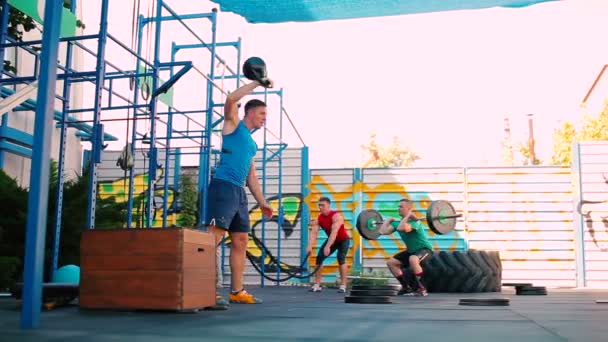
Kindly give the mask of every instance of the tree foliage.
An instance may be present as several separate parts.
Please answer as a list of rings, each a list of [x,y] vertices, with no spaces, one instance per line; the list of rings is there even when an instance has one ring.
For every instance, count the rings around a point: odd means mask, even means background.
[[[10,6],[7,30],[7,35],[17,41],[23,41],[23,37],[24,33],[37,29],[42,33],[42,27],[34,21],[34,20],[31,16],[27,15],[15,8]],[[5,60],[3,63],[3,69],[9,72],[17,73],[16,67],[12,65],[10,61]],[[64,0],[63,5],[64,8],[70,9],[71,5],[71,0]],[[76,26],[84,29],[85,25],[81,20],[77,20]],[[38,46],[34,45],[30,47],[36,51],[40,51],[42,49]]]
[[[608,100],[607,100],[602,111],[596,116],[586,116],[583,118],[581,128],[577,131],[573,122],[566,121],[554,132],[553,141],[553,154],[551,163],[555,165],[570,165],[572,153],[571,148],[574,141],[599,141],[608,140]]]
[[[518,150],[521,155],[523,156],[522,165],[538,165],[542,164],[542,161],[537,158],[536,153],[534,156],[532,161],[531,163],[532,156],[529,145],[527,144],[518,144]]]
[[[191,227],[195,226],[196,222],[197,214],[197,188],[195,183],[191,176],[187,175],[182,175],[181,180],[180,188],[182,204],[180,219],[181,217],[180,224],[185,227]]]
[[[369,144],[361,146],[367,156],[367,160],[364,165],[364,167],[411,167],[420,157],[408,147],[402,146],[398,137],[394,137],[392,143],[387,147],[380,146],[376,140],[376,134],[371,134]]]

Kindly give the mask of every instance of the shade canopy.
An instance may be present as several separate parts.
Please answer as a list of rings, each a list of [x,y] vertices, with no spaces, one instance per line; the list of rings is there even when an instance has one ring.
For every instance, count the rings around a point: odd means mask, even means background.
[[[240,0],[211,0],[220,5],[220,9],[225,12],[232,12],[243,17],[250,23],[312,22],[317,21],[362,18],[401,15],[461,10],[480,9],[496,7],[519,8],[550,1],[566,1],[564,0],[250,0],[246,1]]]

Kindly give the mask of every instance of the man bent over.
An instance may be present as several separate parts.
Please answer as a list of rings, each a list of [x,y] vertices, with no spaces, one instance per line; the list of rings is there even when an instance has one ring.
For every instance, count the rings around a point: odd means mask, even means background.
[[[318,217],[311,222],[312,228],[307,252],[311,253],[314,241],[316,241],[320,226],[326,233],[328,238],[320,248],[316,259],[316,263],[319,268],[315,274],[315,283],[309,291],[316,292],[322,291],[321,290],[322,262],[337,249],[337,257],[341,282],[338,292],[345,293],[347,281],[348,266],[346,263],[346,258],[350,244],[350,238],[344,226],[344,220],[341,214],[337,211],[331,210],[329,197],[321,197],[319,200],[319,207],[320,213]]]

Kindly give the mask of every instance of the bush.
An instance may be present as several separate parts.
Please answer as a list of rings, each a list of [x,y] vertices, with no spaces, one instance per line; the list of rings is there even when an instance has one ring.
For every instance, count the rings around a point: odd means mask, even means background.
[[[195,183],[191,176],[187,175],[183,175],[181,181],[180,187],[182,206],[180,216],[180,220],[179,224],[183,227],[192,227],[196,225],[197,211],[197,188]]]
[[[0,256],[0,292],[9,291],[15,284],[19,279],[18,275],[20,270],[21,264],[20,260],[16,257],[12,257]]]
[[[17,273],[8,273],[1,269],[0,277],[7,278],[6,282],[13,283],[20,277],[25,251],[28,191],[19,186],[16,181],[0,169],[0,204],[0,257],[17,259]],[[64,183],[63,212],[61,228],[58,261],[58,266],[72,264],[80,266],[80,240],[82,232],[86,227],[89,176],[87,171],[82,175]],[[45,271],[50,270],[52,257],[52,247],[55,239],[57,182],[58,178],[57,164],[54,160],[51,164],[46,238],[45,245]],[[114,199],[98,199],[97,203],[96,216],[96,229],[120,228],[124,227],[126,203],[116,203]],[[44,281],[49,281],[49,272],[45,272]]]

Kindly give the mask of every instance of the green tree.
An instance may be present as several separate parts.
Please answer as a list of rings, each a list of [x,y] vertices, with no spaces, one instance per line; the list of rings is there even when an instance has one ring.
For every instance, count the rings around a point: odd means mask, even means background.
[[[376,140],[376,134],[371,134],[369,144],[361,146],[368,156],[366,161],[363,167],[409,167],[413,165],[415,161],[419,160],[421,158],[408,147],[402,146],[398,137],[394,137],[392,143],[387,147],[383,147],[378,144]]]
[[[9,12],[7,31],[8,36],[18,41],[23,41],[23,34],[35,29],[42,32],[42,26],[38,24],[29,16],[11,6]],[[5,60],[3,63],[4,70],[15,73],[17,72],[16,67],[11,65],[10,61]],[[71,0],[64,0],[64,8],[70,9],[71,5]],[[76,25],[78,27],[85,28],[84,24],[81,20],[77,20]],[[36,51],[40,51],[42,47],[35,45],[31,46],[31,48]]]
[[[584,116],[580,130],[581,131],[577,131],[573,123],[567,121],[563,123],[561,127],[554,132],[553,141],[553,149],[552,164],[557,165],[569,165],[571,162],[571,147],[573,142],[578,141],[599,141],[608,140],[608,100],[606,100],[602,111],[596,116]]]
[[[538,159],[536,155],[534,155],[534,159],[531,164],[529,159],[532,159],[531,153],[528,144],[518,144],[518,150],[523,157],[522,164],[525,165],[538,165],[542,164],[542,161]]]
[[[562,124],[562,126],[555,130],[553,137],[553,155],[551,161],[552,165],[569,165],[571,160],[571,152],[572,144],[576,138],[577,133],[573,123],[567,121]]]
[[[180,215],[180,225],[184,227],[191,227],[195,226],[196,222],[197,208],[197,189],[196,185],[194,181],[190,175],[182,175],[181,180],[180,189],[181,195],[182,207]]]

